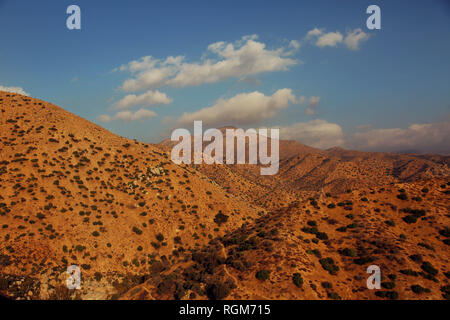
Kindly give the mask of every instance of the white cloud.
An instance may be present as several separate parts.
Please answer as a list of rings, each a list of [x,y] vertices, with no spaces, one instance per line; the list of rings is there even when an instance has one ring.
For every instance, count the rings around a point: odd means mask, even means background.
[[[358,50],[361,43],[369,39],[370,35],[366,33],[359,28],[352,30],[347,31],[345,38],[340,31],[332,32],[328,32],[326,33],[324,29],[315,28],[307,32],[305,39],[312,41],[315,39],[315,45],[319,47],[327,47],[325,46],[335,47],[343,42],[349,50]]]
[[[363,124],[361,125],[357,125],[355,128],[358,130],[363,131],[368,130],[372,128],[372,125],[368,124]]]
[[[29,93],[25,92],[22,87],[5,87],[0,85],[0,91],[5,91],[7,92],[20,94],[25,96],[29,96]]]
[[[311,96],[309,99],[309,103],[308,108],[305,109],[305,113],[308,115],[314,115],[316,112],[316,108],[320,100],[320,97],[318,96]]]
[[[207,107],[192,113],[184,113],[178,120],[178,125],[185,125],[192,124],[194,120],[202,120],[205,125],[213,126],[232,125],[243,125],[256,124],[271,118],[279,111],[288,107],[290,103],[301,103],[305,99],[302,97],[296,98],[291,89],[284,88],[277,91],[271,96],[267,96],[260,92],[256,91],[249,93],[244,93],[236,95],[228,99],[219,99],[213,106]]]
[[[366,41],[369,39],[370,35],[364,32],[359,28],[352,31],[348,32],[345,38],[344,42],[347,47],[352,50],[358,50],[359,48],[359,44],[364,41]]]
[[[280,139],[287,140],[296,140],[302,143],[313,147],[325,149],[337,146],[343,145],[344,141],[342,129],[338,124],[330,123],[325,120],[317,119],[306,122],[301,122],[290,125],[291,126],[280,127]]]
[[[100,122],[105,123],[107,123],[111,121],[111,117],[108,115],[103,114],[103,115],[98,116],[98,118],[97,118]]]
[[[127,111],[122,111],[118,112],[112,117],[108,115],[101,115],[97,118],[100,122],[105,123],[111,122],[113,120],[122,120],[128,122],[139,120],[148,119],[156,116],[158,115],[154,112],[150,110],[142,109],[140,109],[135,112]]]
[[[311,96],[309,100],[309,107],[313,107],[317,106],[320,100],[320,97],[318,96]]]
[[[306,39],[309,39],[313,37],[316,37],[322,34],[324,32],[320,29],[316,28],[313,29],[307,32],[306,37]]]
[[[257,35],[247,36],[234,43],[221,41],[209,45],[206,53],[200,62],[186,62],[184,56],[168,57],[164,61],[147,56],[119,67],[123,71],[128,71],[134,76],[125,81],[121,87],[126,91],[138,91],[167,85],[177,87],[192,86],[223,81],[230,78],[242,78],[266,72],[285,71],[291,66],[297,64],[297,60],[286,57],[292,53],[291,49],[300,46],[299,41],[290,42],[289,48],[267,49],[264,43],[256,41]],[[207,58],[210,54],[215,58]]]
[[[150,90],[140,95],[131,94],[126,96],[116,103],[115,106],[118,109],[126,109],[135,106],[139,105],[148,107],[153,105],[164,104],[169,104],[173,101],[166,94],[157,90]]]
[[[289,43],[289,48],[291,48],[295,50],[301,49],[300,48],[300,41],[296,40],[291,40]]]
[[[343,38],[342,34],[338,31],[334,32],[331,32],[321,35],[318,39],[316,43],[317,46],[322,47],[329,46],[334,47],[338,44],[342,42]]]
[[[325,120],[317,119],[307,122],[302,122],[293,124],[289,126],[280,127],[280,139],[295,140],[314,147],[325,149],[337,146],[342,146],[349,149],[368,151],[389,152],[409,152],[450,154],[450,121],[424,124],[412,124],[405,128],[370,129],[370,125],[358,126],[358,129],[363,130],[350,135],[344,136],[342,129],[338,124],[328,122]]]
[[[363,150],[374,151],[403,151],[439,153],[450,154],[450,122],[445,122],[424,124],[412,124],[406,128],[371,129],[365,132],[356,132],[348,142],[349,147]]]
[[[114,120],[122,120],[128,122],[138,120],[148,119],[156,116],[158,115],[154,112],[150,110],[142,109],[140,109],[134,113],[130,111],[123,111],[119,112],[114,116]]]

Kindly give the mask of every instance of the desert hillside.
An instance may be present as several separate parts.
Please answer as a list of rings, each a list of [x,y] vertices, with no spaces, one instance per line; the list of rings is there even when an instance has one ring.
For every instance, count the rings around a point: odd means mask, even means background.
[[[261,210],[228,194],[216,184],[195,170],[174,165],[165,153],[153,146],[119,137],[98,126],[49,103],[19,95],[0,92],[0,215],[1,235],[0,254],[1,290],[8,288],[11,294],[26,295],[44,298],[55,290],[39,290],[43,283],[49,282],[50,287],[64,284],[56,278],[71,264],[81,265],[84,276],[111,277],[118,280],[129,275],[145,275],[152,266],[180,260],[184,253],[206,244],[209,240],[241,226],[243,222],[253,220]],[[18,287],[14,293],[16,277],[34,289]],[[227,219],[227,224],[217,224],[220,218]]]
[[[450,190],[449,157],[437,155],[407,155],[350,151],[338,148],[319,150],[294,141],[280,141],[280,172],[275,176],[260,176],[257,165],[175,165],[170,160],[170,140],[156,146],[120,137],[48,102],[0,91],[0,295],[14,299],[381,299],[449,299]],[[378,265],[382,272],[382,290],[366,289],[366,267],[372,264]],[[68,265],[79,265],[82,272],[82,290],[68,290],[65,285]]]
[[[444,178],[450,176],[450,156],[438,155],[428,155],[354,151],[337,148],[322,150],[306,146],[296,141],[284,140],[279,140],[280,162],[278,174],[271,176],[261,176],[259,165],[202,165],[193,166],[234,195],[242,197],[256,205],[271,209],[275,209],[304,197],[309,197],[317,193],[322,194],[330,193],[337,194],[345,193],[349,190],[387,186],[398,183],[413,182],[436,177]],[[156,145],[168,153],[177,142],[167,139]],[[246,140],[246,153],[248,158],[248,140]],[[225,129],[230,127],[225,127],[220,129],[225,136]],[[206,146],[209,142],[204,142],[202,146]]]

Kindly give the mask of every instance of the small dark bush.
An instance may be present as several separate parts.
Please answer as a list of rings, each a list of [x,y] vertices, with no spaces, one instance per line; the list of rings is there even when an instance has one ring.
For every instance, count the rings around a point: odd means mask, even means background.
[[[339,267],[335,265],[334,260],[330,257],[326,258],[323,258],[319,260],[319,263],[322,265],[323,269],[327,270],[331,275],[336,275],[339,270]]]
[[[341,254],[345,256],[351,257],[355,257],[357,256],[357,252],[354,249],[350,248],[346,248],[342,250],[341,249]]]
[[[376,290],[375,295],[382,298],[387,298],[391,300],[394,300],[398,299],[398,293],[395,291],[377,291]]]
[[[388,289],[390,290],[395,288],[395,283],[393,282],[382,282],[381,285],[383,288]]]
[[[212,300],[221,300],[225,298],[230,294],[232,287],[233,286],[226,282],[216,282],[207,286],[206,291],[208,297]]]
[[[270,271],[268,270],[261,270],[257,272],[256,275],[255,275],[258,280],[264,281],[268,279],[270,275]]]
[[[301,288],[303,284],[303,279],[300,273],[294,273],[292,278],[293,282],[297,287]]]
[[[221,212],[217,213],[214,219],[214,223],[215,221],[219,226],[224,223],[226,223],[229,217],[229,216],[224,214]]]
[[[425,293],[429,293],[430,291],[430,289],[422,287],[423,286],[417,285],[412,285],[411,288],[412,291],[417,294]]]
[[[397,195],[397,198],[401,200],[407,200],[408,198],[407,194],[405,193],[401,193]]]
[[[425,271],[427,273],[433,276],[436,276],[438,274],[438,270],[434,268],[430,262],[423,262],[422,266],[421,264],[421,269]]]

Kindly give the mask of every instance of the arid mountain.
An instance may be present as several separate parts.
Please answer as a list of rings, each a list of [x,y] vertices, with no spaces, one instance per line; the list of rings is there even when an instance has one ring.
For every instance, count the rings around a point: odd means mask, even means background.
[[[338,147],[326,150],[322,150],[306,146],[296,141],[279,140],[280,164],[279,174],[272,176],[261,176],[259,165],[198,165],[199,170],[234,195],[243,197],[258,205],[273,209],[307,195],[308,197],[318,192],[338,194],[354,189],[385,186],[396,183],[412,182],[435,177],[446,177],[450,175],[450,156],[432,155],[409,155],[392,153],[366,152],[347,150]],[[168,152],[177,142],[166,140],[157,145]],[[219,129],[225,134],[225,129],[234,127],[226,127]],[[246,141],[246,152],[248,155],[248,141]],[[210,142],[203,142],[204,147]]]
[[[243,222],[255,218],[261,209],[235,198],[197,171],[173,164],[165,153],[153,146],[119,137],[102,128],[49,103],[19,95],[0,92],[0,218],[1,234],[0,255],[1,290],[11,287],[14,276],[26,276],[27,283],[44,283],[66,270],[68,265],[75,264],[80,265],[84,276],[113,277],[129,274],[146,274],[152,263],[164,261],[170,262],[180,259],[181,253],[205,244],[211,239],[240,226]],[[49,290],[38,292],[29,289],[31,297],[46,298]],[[219,213],[229,219],[225,225],[220,226],[214,221]]]
[[[289,206],[270,213],[224,236],[216,239],[193,255],[192,263],[176,266],[147,281],[126,294],[123,298],[130,299],[139,298],[150,292],[154,299],[169,298],[179,283],[188,283],[195,297],[229,298],[234,299],[436,299],[449,298],[449,235],[449,184],[443,179],[434,179],[416,183],[399,184],[386,189],[364,189],[334,196],[323,196],[293,203]],[[381,290],[368,290],[366,282],[369,275],[366,271],[369,265],[379,266],[382,275]]]
[[[406,155],[349,151],[341,149],[320,150],[292,141],[280,141],[280,173],[274,176],[260,176],[258,165],[175,165],[170,160],[171,140],[157,146],[123,138],[47,102],[11,93],[0,92],[0,295],[16,299],[225,299],[413,299],[450,298],[449,274],[449,157],[434,155]],[[68,265],[80,266],[82,274],[82,290],[68,290],[65,284]],[[383,290],[368,290],[366,267],[373,263],[381,268]]]

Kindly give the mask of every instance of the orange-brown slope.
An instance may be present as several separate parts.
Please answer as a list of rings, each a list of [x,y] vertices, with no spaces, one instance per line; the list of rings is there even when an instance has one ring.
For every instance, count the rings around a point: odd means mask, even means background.
[[[71,264],[80,265],[83,275],[123,273],[146,274],[155,260],[176,261],[183,251],[203,245],[212,238],[236,227],[256,216],[259,210],[227,193],[200,173],[183,166],[175,166],[166,154],[156,147],[117,136],[100,127],[49,103],[20,95],[0,92],[0,238],[0,273],[39,278],[41,273],[53,279]],[[228,218],[227,224],[219,227],[214,220],[220,212]]]
[[[334,196],[312,198],[306,202],[298,202],[269,214],[213,241],[202,249],[193,253],[189,262],[166,271],[128,292],[123,298],[145,298],[147,292],[152,298],[172,298],[177,297],[235,299],[450,299],[449,282],[450,272],[448,268],[450,239],[449,218],[450,182],[435,178],[426,181],[394,185],[387,188],[362,190]],[[376,265],[380,267],[382,275],[381,289],[369,290],[365,284],[369,275],[366,270],[369,265]]]
[[[423,155],[352,151],[339,148],[333,148],[325,151],[309,147],[295,141],[279,140],[280,154],[280,168],[278,174],[271,176],[260,176],[260,165],[203,165],[196,168],[233,194],[241,196],[258,205],[262,205],[269,209],[273,209],[295,200],[318,192],[323,193],[342,193],[350,190],[368,187],[380,187],[391,183],[412,182],[435,177],[446,177],[450,175],[450,157],[438,155]],[[165,140],[159,145],[169,151],[176,142]],[[225,127],[221,131],[225,133]],[[205,142],[203,146],[209,144]],[[248,143],[246,149],[248,153]]]

